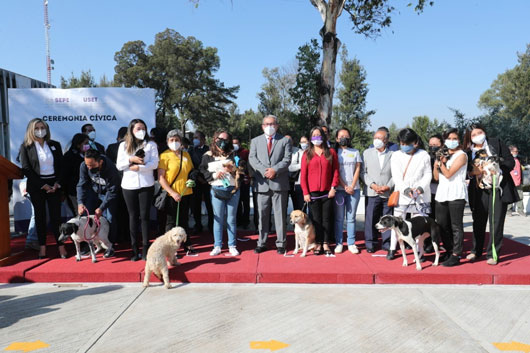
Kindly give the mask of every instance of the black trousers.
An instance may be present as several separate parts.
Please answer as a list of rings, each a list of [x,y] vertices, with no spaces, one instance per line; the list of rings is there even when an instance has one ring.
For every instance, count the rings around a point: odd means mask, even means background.
[[[486,225],[489,219],[490,231],[490,235],[486,252],[488,258],[492,258],[492,240],[494,243],[497,254],[500,254],[502,244],[504,229],[504,225],[508,204],[501,202],[501,196],[498,190],[495,193],[495,198],[492,190],[486,190],[477,188],[474,194],[475,198],[472,203],[473,231],[473,249],[470,251],[478,257],[482,255],[483,251],[485,236]]]
[[[435,201],[436,222],[440,225],[442,232],[442,238],[445,249],[449,252],[451,252],[456,255],[461,255],[463,251],[463,239],[464,235],[463,228],[463,222],[464,210],[466,201],[463,199],[457,200],[442,202]]]
[[[367,199],[365,216],[365,244],[367,249],[375,249],[378,244],[378,236],[379,232],[375,227],[375,225],[383,215],[392,215],[393,209],[392,207],[388,207],[388,198],[383,198],[379,196],[371,196],[365,198]],[[391,231],[389,230],[382,233],[382,249],[386,250],[390,249],[390,243]]]
[[[180,202],[180,206],[173,198],[168,195],[166,207],[166,219],[165,228],[166,232],[173,228],[177,225],[177,210],[178,212],[178,226],[183,227],[188,235],[184,246],[187,249],[191,243],[189,233],[189,214],[190,204],[192,200],[192,195],[183,196]]]
[[[249,218],[250,214],[250,184],[241,183],[240,189],[240,197],[238,206],[236,219],[237,221],[237,225],[247,226],[250,222]]]
[[[47,193],[43,190],[32,192],[30,194],[31,202],[33,206],[35,215],[35,223],[39,244],[42,246],[46,245],[47,229],[47,219],[46,204],[48,207],[51,229],[58,245],[63,245],[58,240],[60,234],[59,229],[61,221],[61,199],[60,190],[58,190],[53,193]],[[49,185],[53,185],[56,180],[52,180]]]
[[[213,220],[214,216],[211,201],[210,188],[210,184],[202,184],[198,181],[193,190],[192,204],[191,206],[196,228],[202,229],[201,213],[202,205],[202,201],[204,200],[208,215],[208,229],[213,233]]]
[[[303,192],[301,188],[300,184],[297,184],[291,183],[290,186],[289,194],[293,205],[293,210],[302,210],[302,209],[304,205]]]
[[[334,199],[327,198],[321,198],[314,200],[309,203],[310,213],[310,217],[315,227],[316,235],[316,244],[330,243],[330,239],[334,239],[333,230],[333,217],[332,212]],[[319,197],[329,194],[328,190],[323,192],[310,192],[311,197]]]
[[[140,220],[141,225],[143,253],[145,253],[148,247],[149,233],[150,211],[154,190],[154,186],[146,187],[135,190],[129,190],[123,189],[123,195],[129,214],[129,222],[131,245],[134,255],[138,254],[138,247],[137,243],[138,233],[138,221]]]

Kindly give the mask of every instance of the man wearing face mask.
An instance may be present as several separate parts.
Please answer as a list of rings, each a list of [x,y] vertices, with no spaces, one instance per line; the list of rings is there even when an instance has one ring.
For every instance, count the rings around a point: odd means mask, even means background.
[[[271,213],[271,205],[274,212],[277,239],[276,244],[278,254],[285,254],[285,249],[286,235],[285,231],[289,186],[289,181],[288,168],[291,162],[291,156],[292,150],[291,141],[277,132],[279,126],[277,117],[269,115],[263,119],[262,126],[264,134],[252,139],[249,160],[251,166],[254,171],[254,177],[256,184],[255,190],[258,194],[259,230],[259,238],[255,253],[260,253],[267,250],[266,243],[270,229],[269,224]]]
[[[375,225],[383,215],[388,215],[392,214],[393,208],[388,206],[388,198],[394,186],[391,171],[391,158],[393,152],[389,150],[388,145],[389,135],[386,128],[381,127],[374,133],[373,140],[373,146],[364,151],[363,156],[364,163],[361,175],[366,186],[365,194],[367,199],[365,218],[365,240],[367,252],[372,253],[377,250],[379,232],[375,227]],[[390,231],[386,231],[382,233],[382,249],[388,251],[390,248]]]
[[[94,214],[98,217],[103,216],[108,220],[110,227],[109,240],[114,244],[117,240],[117,229],[118,223],[116,218],[117,212],[117,196],[120,190],[121,177],[113,162],[105,156],[100,154],[97,150],[89,149],[85,154],[84,160],[80,167],[80,174],[77,186],[78,215],[84,215],[89,193],[94,193],[97,197],[99,204],[95,210],[91,209],[87,210],[92,214]],[[111,248],[105,253],[105,257],[112,256],[113,252]]]
[[[515,167],[510,173],[517,191],[520,200],[516,203],[512,203],[509,207],[509,211],[511,207],[511,216],[526,216],[524,209],[523,200],[522,177],[523,179],[522,168],[520,161],[518,157],[518,149],[515,145],[510,145],[509,148],[515,162]]]
[[[89,140],[88,144],[89,144],[90,148],[93,149],[97,150],[100,154],[105,154],[105,151],[104,146],[95,141],[96,137],[96,131],[92,124],[86,124],[82,126],[81,131],[84,134],[88,136]]]

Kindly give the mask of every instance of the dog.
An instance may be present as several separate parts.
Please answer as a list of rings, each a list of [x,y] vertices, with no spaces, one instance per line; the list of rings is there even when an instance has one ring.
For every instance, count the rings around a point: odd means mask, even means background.
[[[449,159],[450,157],[449,148],[448,150],[447,146],[444,145],[438,149],[435,154],[435,157],[438,161],[442,159],[443,158]]]
[[[242,160],[239,161],[238,165],[237,167],[233,160],[227,160],[222,164],[225,169],[231,174],[235,181],[235,186],[231,193],[234,194],[238,191],[241,186],[242,180],[245,174],[246,165],[247,161]]]
[[[293,210],[290,215],[290,221],[295,227],[295,248],[293,254],[297,254],[300,248],[303,247],[303,251],[300,257],[305,257],[308,250],[314,249],[316,244],[315,243],[316,234],[315,232],[315,228],[307,214],[300,210]]]
[[[475,157],[473,161],[473,165],[478,168],[482,169],[482,174],[476,176],[477,185],[483,189],[490,189],[494,188],[493,177],[496,176],[496,183],[495,187],[498,188],[503,178],[500,168],[500,164],[501,159],[497,156],[488,156],[486,150],[482,149],[476,152]]]
[[[169,289],[171,285],[169,281],[168,268],[167,260],[172,265],[180,265],[176,257],[176,252],[187,239],[187,235],[184,228],[177,226],[168,231],[163,235],[159,237],[152,243],[147,252],[146,263],[144,273],[144,279],[143,286],[148,288],[151,273],[154,273],[158,278],[162,277],[165,287]]]
[[[432,240],[433,247],[435,251],[435,260],[432,266],[438,266],[440,255],[439,247],[442,232],[440,227],[432,218],[421,216],[414,217],[407,221],[405,221],[400,217],[384,215],[376,225],[376,228],[381,232],[391,229],[394,231],[399,243],[403,259],[403,267],[408,266],[404,243],[405,241],[413,249],[416,268],[419,271],[423,270],[419,259],[424,255],[423,244],[424,240],[430,236]]]
[[[89,246],[93,264],[97,262],[95,254],[102,250],[102,248],[107,249],[103,256],[106,258],[113,256],[114,252],[112,244],[108,239],[109,228],[109,223],[105,217],[99,217],[99,230],[94,216],[88,217],[85,216],[72,218],[68,222],[64,223],[60,226],[60,232],[59,241],[63,242],[69,237],[71,237],[76,249],[76,261],[81,261],[80,248],[80,243],[86,240]],[[94,249],[94,244],[96,245],[96,249]]]

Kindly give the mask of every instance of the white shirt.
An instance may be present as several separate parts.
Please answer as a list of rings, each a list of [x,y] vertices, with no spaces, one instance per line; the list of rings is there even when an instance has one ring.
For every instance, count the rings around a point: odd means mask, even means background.
[[[466,163],[458,169],[458,171],[449,178],[445,177],[441,171],[439,173],[439,184],[436,193],[435,200],[439,202],[451,201],[464,199],[468,202],[468,197],[466,180],[467,166],[467,155],[462,150],[458,150],[450,157],[446,164],[448,170],[450,169],[455,160],[462,154],[466,155]]]
[[[125,142],[121,142],[119,146],[116,165],[117,169],[123,172],[121,187],[126,190],[136,190],[141,188],[153,186],[154,184],[154,179],[153,170],[157,169],[159,160],[157,146],[154,142],[150,141],[146,144],[142,144],[138,149],[143,148],[145,152],[144,165],[139,165],[139,171],[134,171],[130,170],[130,165],[129,158],[135,155],[131,155],[127,153],[125,146]]]
[[[407,154],[400,150],[393,152],[391,159],[391,167],[392,177],[395,184],[395,190],[400,192],[399,205],[408,205],[412,200],[403,192],[408,188],[416,188],[421,187],[424,192],[422,196],[423,201],[427,203],[431,201],[431,196],[430,185],[432,177],[431,162],[429,154],[425,150],[419,149],[414,154],[411,160],[411,154]],[[404,179],[403,176],[408,164],[408,168]]]
[[[293,148],[291,160],[291,163],[288,168],[289,173],[290,172],[296,172],[301,170],[301,162],[304,151],[303,149],[294,147]],[[300,184],[300,173],[298,177],[298,178],[295,184]]]
[[[385,148],[383,152],[380,152],[380,151],[376,149],[376,151],[378,155],[378,158],[381,171],[382,170],[384,165],[384,161],[387,153],[388,153],[388,148]]]
[[[45,140],[42,147],[39,142],[35,142],[36,149],[39,162],[40,172],[40,176],[52,176],[55,174],[54,167],[54,160],[53,155]]]
[[[357,163],[362,163],[362,159],[358,150],[353,148],[339,148],[337,155],[338,155],[339,169],[340,176],[346,185],[350,186],[353,182],[353,180]],[[353,189],[360,189],[359,179],[357,181]],[[344,190],[343,186],[338,186],[337,189]]]
[[[472,161],[475,157],[476,153],[477,152],[482,149],[484,149],[486,152],[488,156],[492,156],[487,140],[484,140],[483,144],[481,148],[477,148],[473,143],[472,148]]]

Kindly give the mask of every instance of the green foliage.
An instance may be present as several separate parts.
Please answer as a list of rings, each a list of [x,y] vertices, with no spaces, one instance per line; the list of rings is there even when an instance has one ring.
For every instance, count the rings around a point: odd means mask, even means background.
[[[61,76],[61,88],[65,89],[68,88],[79,88],[102,87],[111,87],[115,86],[114,81],[110,80],[110,82],[105,75],[102,76],[99,83],[96,83],[95,79],[92,74],[90,69],[87,71],[82,70],[80,76],[76,77],[72,71],[71,77],[67,79]]]
[[[357,58],[352,59],[348,59],[348,52],[344,46],[341,53],[342,67],[339,75],[340,85],[337,91],[338,104],[335,105],[332,120],[332,130],[336,131],[340,128],[345,127],[351,131],[352,145],[359,150],[363,150],[369,145],[372,138],[372,134],[368,129],[370,122],[370,117],[375,111],[366,111],[366,97],[369,90],[366,81],[366,71]]]
[[[432,120],[432,122],[428,116],[417,116],[413,117],[413,121],[411,127],[420,137],[427,146],[429,140],[432,135],[438,134],[443,135],[443,132],[449,128],[449,124],[444,121],[440,123],[437,119]]]
[[[251,109],[246,111],[242,114],[238,111],[237,105],[234,104],[229,108],[230,114],[227,125],[228,131],[234,136],[239,137],[244,145],[248,147],[252,138],[257,136],[263,133],[261,126],[263,118],[263,114],[259,112],[255,112]]]
[[[389,133],[389,141],[396,143],[397,143],[398,139],[398,134],[401,129],[402,128],[398,128],[398,126],[393,122],[389,127],[388,125]]]
[[[184,131],[187,122],[192,121],[196,127],[205,131],[212,131],[218,126],[222,126],[226,123],[229,116],[228,107],[236,97],[240,86],[228,87],[214,77],[220,66],[220,61],[215,47],[203,47],[202,42],[193,37],[184,37],[172,29],[167,29],[155,35],[155,42],[146,49],[145,43],[141,41],[133,41],[125,43],[121,49],[115,55],[116,66],[114,79],[116,83],[128,87],[152,88],[156,90],[157,117],[157,126],[168,128],[178,127]]]

